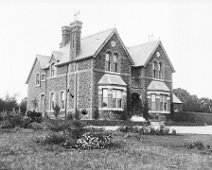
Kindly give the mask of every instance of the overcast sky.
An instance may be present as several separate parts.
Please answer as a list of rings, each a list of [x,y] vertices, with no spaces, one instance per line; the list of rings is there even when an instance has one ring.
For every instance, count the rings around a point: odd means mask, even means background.
[[[164,0],[160,1],[125,0],[78,0],[74,1],[68,0],[18,0],[0,0],[0,59],[1,63],[0,68],[0,97],[4,97],[8,93],[11,95],[18,93],[20,99],[27,96],[27,85],[25,85],[26,80],[35,58],[36,54],[41,54],[50,55],[53,50],[58,49],[61,38],[61,27],[68,24],[74,20],[73,16],[75,11],[80,10],[80,20],[83,22],[82,37],[112,27],[116,27],[125,45],[130,46],[140,44],[148,41],[148,35],[153,33],[157,39],[159,36],[176,71],[173,76],[173,84],[174,88],[180,87],[188,90],[191,94],[195,94],[199,97],[208,97],[212,98],[212,56],[211,52],[212,48],[212,2],[206,0],[198,1],[183,1],[179,0],[173,1]]]

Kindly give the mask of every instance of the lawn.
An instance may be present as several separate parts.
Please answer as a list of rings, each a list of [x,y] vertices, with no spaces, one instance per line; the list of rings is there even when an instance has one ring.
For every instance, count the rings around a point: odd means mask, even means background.
[[[0,169],[24,169],[28,170],[32,169],[55,170],[68,170],[72,169],[81,170],[87,169],[92,170],[103,169],[120,170],[127,169],[131,170],[148,169],[154,170],[171,169],[212,169],[212,154],[207,154],[201,150],[193,149],[187,149],[183,147],[184,143],[192,141],[202,141],[205,145],[209,144],[212,145],[212,135],[197,135],[189,134],[177,136],[156,136],[146,135],[141,137],[134,135],[128,135],[116,132],[113,133],[114,141],[118,144],[111,149],[85,150],[63,149],[65,148],[55,145],[39,145],[33,142],[33,137],[45,135],[49,131],[34,131],[30,129],[14,129],[10,130],[0,130]]]

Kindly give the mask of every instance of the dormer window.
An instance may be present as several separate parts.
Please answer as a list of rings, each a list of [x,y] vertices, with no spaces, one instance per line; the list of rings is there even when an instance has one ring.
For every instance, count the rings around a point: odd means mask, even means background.
[[[106,63],[106,71],[111,71],[111,53],[109,52],[107,52],[105,57]]]
[[[114,71],[117,72],[118,72],[118,54],[116,52],[113,57],[114,67]]]
[[[40,86],[40,74],[38,72],[36,75],[36,78],[35,82],[36,86]]]
[[[50,69],[50,73],[51,77],[54,77],[56,74],[56,70],[55,63],[52,63]]]

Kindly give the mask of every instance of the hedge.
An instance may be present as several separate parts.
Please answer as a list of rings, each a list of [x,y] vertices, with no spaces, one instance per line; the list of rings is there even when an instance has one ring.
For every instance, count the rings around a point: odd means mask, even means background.
[[[205,124],[206,123],[208,125],[212,125],[212,113],[208,113],[194,112],[182,112],[178,113],[174,113],[172,116],[172,120],[176,122],[189,122],[201,124]]]

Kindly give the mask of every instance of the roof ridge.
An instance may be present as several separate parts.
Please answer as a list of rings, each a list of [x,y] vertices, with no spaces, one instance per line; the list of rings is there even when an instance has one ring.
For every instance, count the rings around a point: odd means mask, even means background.
[[[84,37],[81,38],[84,39],[97,35],[110,30],[115,30],[116,28],[114,26],[113,28],[109,28],[102,31],[100,31],[96,33],[94,33]]]
[[[144,43],[132,46],[126,48],[130,49],[128,48],[138,47],[142,45],[145,45],[156,42],[160,42],[160,40],[156,40],[152,41],[148,41]]]

